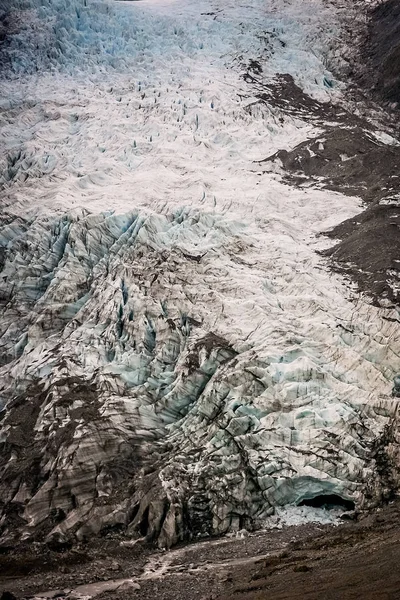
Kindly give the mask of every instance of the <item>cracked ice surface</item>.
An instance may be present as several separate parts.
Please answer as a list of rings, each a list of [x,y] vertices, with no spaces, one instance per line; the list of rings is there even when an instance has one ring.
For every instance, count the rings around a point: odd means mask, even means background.
[[[374,308],[349,290],[314,251],[323,245],[317,233],[359,212],[359,200],[323,190],[295,189],[282,184],[278,175],[260,172],[252,163],[282,148],[289,149],[318,131],[309,121],[254,102],[253,89],[240,76],[252,58],[263,62],[267,82],[277,73],[290,73],[305,92],[325,101],[341,92],[325,65],[341,26],[333,7],[317,1],[246,2],[246,24],[240,3],[143,0],[139,3],[69,3],[61,15],[31,4],[31,28],[10,40],[9,80],[3,80],[0,180],[3,190],[1,299],[1,402],[6,408],[0,433],[4,541],[13,537],[7,516],[16,506],[21,516],[19,531],[26,537],[40,530],[43,536],[59,540],[73,532],[80,540],[109,526],[123,525],[168,545],[191,534],[218,533],[262,524],[275,507],[293,504],[320,494],[335,494],[361,503],[378,495],[371,450],[396,409],[390,396],[392,376],[399,371],[397,324],[386,310]],[[40,31],[40,53],[33,51],[30,39]]]

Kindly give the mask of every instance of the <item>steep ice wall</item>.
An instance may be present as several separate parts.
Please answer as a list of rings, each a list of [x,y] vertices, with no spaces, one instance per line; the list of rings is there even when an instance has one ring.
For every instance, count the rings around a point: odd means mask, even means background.
[[[158,539],[162,546],[190,536],[261,525],[276,506],[297,503],[320,494],[334,494],[361,503],[365,498],[365,485],[375,470],[370,451],[396,409],[390,397],[391,381],[398,358],[391,346],[397,324],[381,318],[375,308],[345,300],[340,286],[312,264],[312,253],[298,240],[296,257],[284,236],[277,236],[272,224],[260,238],[246,226],[214,214],[188,209],[165,215],[130,213],[120,216],[77,213],[59,218],[12,222],[1,230],[7,245],[2,281],[2,400],[6,407],[2,424],[1,488],[3,543],[12,543],[15,524],[9,516],[17,510],[23,535],[45,535],[59,542],[72,532],[81,540],[108,527],[123,526]]]
[[[335,41],[340,29],[335,9],[320,3],[316,12],[314,2],[303,3],[298,0],[287,3],[280,0],[254,0],[249,4],[238,2],[228,2],[216,7],[212,2],[160,2],[149,0],[133,5],[123,1],[83,0],[4,0],[0,9],[2,40],[0,47],[2,62],[2,74],[10,77],[42,74],[46,71],[92,76],[110,69],[120,72],[127,71],[136,77],[137,71],[168,56],[169,60],[205,59],[241,63],[251,49],[252,54],[249,58],[268,57],[270,64],[265,65],[272,75],[278,72],[291,74],[312,93],[319,94],[325,85],[330,90],[336,83],[328,68],[333,59],[338,60]]]
[[[326,246],[316,235],[360,211],[359,200],[324,190],[288,187],[277,172],[261,172],[258,160],[317,135],[323,125],[303,109],[296,113],[296,98],[260,101],[259,90],[271,85],[277,72],[290,75],[303,91],[325,103],[342,93],[327,67],[340,26],[335,7],[315,0],[228,2],[194,1],[122,3],[73,2],[18,4],[14,12],[15,27],[3,46],[8,79],[3,81],[0,174],[3,208],[1,226],[1,365],[0,495],[2,544],[33,538],[62,543],[120,526],[130,535],[148,536],[167,546],[186,537],[261,525],[275,507],[298,503],[318,495],[337,495],[361,505],[376,502],[392,489],[381,473],[380,440],[394,440],[392,378],[400,370],[396,311],[376,309],[348,289],[314,251]],[[242,80],[249,67],[258,72],[256,85]]]

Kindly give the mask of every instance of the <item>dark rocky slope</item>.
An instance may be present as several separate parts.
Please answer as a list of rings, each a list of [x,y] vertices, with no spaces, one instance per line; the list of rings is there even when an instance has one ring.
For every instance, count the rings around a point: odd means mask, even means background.
[[[366,205],[366,211],[326,232],[330,238],[342,240],[324,253],[333,259],[334,266],[355,280],[359,288],[379,304],[390,306],[399,302],[400,252],[399,217],[400,195],[400,146],[386,144],[375,137],[373,128],[367,122],[361,123],[358,118],[352,119],[348,117],[340,127],[327,127],[321,135],[301,143],[291,151],[281,150],[261,163],[268,166],[270,162],[283,166],[287,182],[301,186],[310,184],[361,197]]]
[[[361,53],[367,71],[362,75],[361,82],[367,89],[372,89],[377,98],[390,103],[400,104],[400,3],[396,0],[387,0],[371,10],[368,32]]]

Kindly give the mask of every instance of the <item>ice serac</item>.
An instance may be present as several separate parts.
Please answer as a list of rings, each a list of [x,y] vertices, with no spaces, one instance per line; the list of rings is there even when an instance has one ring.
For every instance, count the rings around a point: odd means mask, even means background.
[[[375,489],[367,490],[365,485],[374,472],[373,450],[396,407],[390,396],[393,322],[381,319],[379,333],[366,330],[364,308],[377,320],[376,309],[365,304],[357,313],[349,302],[342,303],[341,323],[332,323],[325,303],[340,300],[310,293],[314,282],[306,277],[300,288],[295,262],[283,272],[281,263],[260,252],[259,241],[242,225],[215,214],[184,209],[165,215],[134,212],[123,215],[73,213],[60,217],[13,221],[2,227],[5,252],[2,280],[2,384],[1,463],[2,543],[12,545],[18,535],[60,545],[114,528],[122,528],[130,535],[148,536],[164,547],[190,537],[260,526],[275,508],[324,495],[336,495],[359,504],[376,501],[385,491],[378,481]],[[375,394],[387,388],[387,395]]]

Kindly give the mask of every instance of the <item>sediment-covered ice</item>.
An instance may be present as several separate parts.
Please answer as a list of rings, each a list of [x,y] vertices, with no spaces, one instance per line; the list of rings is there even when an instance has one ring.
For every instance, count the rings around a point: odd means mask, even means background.
[[[253,86],[240,77],[254,59],[262,65],[261,81],[266,85],[278,73],[289,73],[304,92],[326,102],[341,91],[325,62],[335,55],[334,39],[341,25],[334,8],[322,2],[247,2],[246,23],[239,3],[189,2],[94,3],[73,1],[53,13],[53,3],[21,4],[14,11],[15,30],[6,41],[8,80],[3,80],[0,179],[3,192],[0,338],[2,351],[0,491],[3,545],[35,535],[62,544],[70,535],[82,540],[111,527],[123,527],[129,534],[156,537],[164,547],[186,537],[262,526],[277,506],[294,505],[320,495],[335,495],[362,505],[379,501],[389,484],[377,467],[377,451],[394,433],[389,430],[397,404],[391,393],[393,376],[400,371],[396,313],[369,305],[329,270],[315,250],[327,245],[317,234],[360,211],[360,201],[327,190],[290,188],[275,173],[263,172],[254,162],[318,134],[318,126],[306,118],[258,101]],[[38,31],[38,50],[31,44]]]

